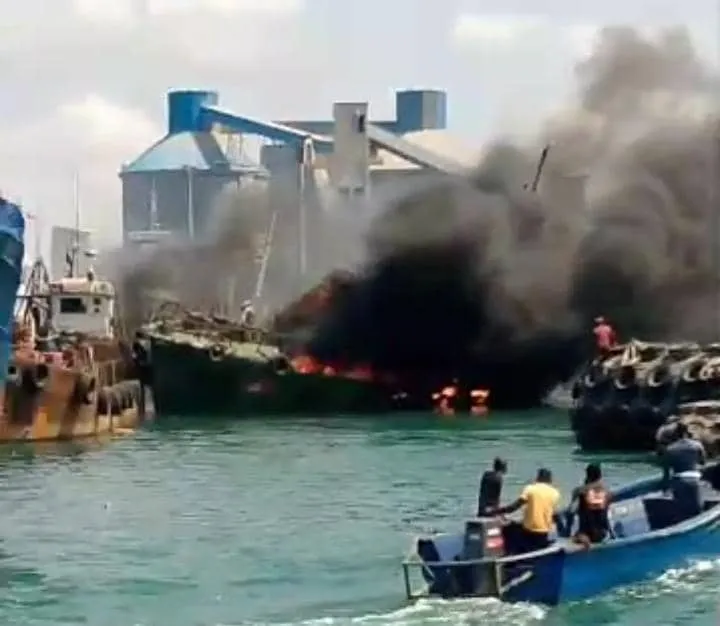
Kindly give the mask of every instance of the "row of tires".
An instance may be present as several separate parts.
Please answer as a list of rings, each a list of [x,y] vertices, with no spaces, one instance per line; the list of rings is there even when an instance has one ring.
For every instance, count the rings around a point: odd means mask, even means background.
[[[672,349],[659,350],[658,356],[646,359],[638,358],[636,347],[634,358],[627,357],[632,345],[626,353],[591,363],[577,380],[572,388],[573,406],[570,412],[572,426],[579,444],[584,449],[648,450],[655,448],[657,431],[682,404],[718,398],[720,394],[720,380],[718,376],[718,356],[699,348],[694,350],[683,348],[673,353]],[[658,345],[652,345],[652,350],[658,350]]]
[[[140,405],[142,390],[141,384],[137,380],[126,381],[97,390],[97,380],[93,375],[81,374],[76,380],[72,399],[74,403],[89,405],[93,404],[97,391],[97,412],[101,415],[119,415],[123,411]],[[12,363],[8,368],[7,385],[22,390],[30,395],[37,394],[45,388],[50,378],[50,370],[47,364],[40,363],[21,366]]]
[[[142,387],[138,381],[125,381],[109,387],[105,387],[99,390],[97,400],[97,411],[98,415],[111,415],[115,416],[120,415],[123,411],[140,406],[141,402]]]
[[[21,366],[12,362],[8,367],[6,382],[9,385],[16,388],[21,388],[30,393],[35,393],[44,389],[49,380],[50,374],[50,369],[48,365],[44,363],[32,364]]]

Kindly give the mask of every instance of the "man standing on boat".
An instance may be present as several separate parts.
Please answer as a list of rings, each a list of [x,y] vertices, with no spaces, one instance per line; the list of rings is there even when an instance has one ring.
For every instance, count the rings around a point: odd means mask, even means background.
[[[538,470],[536,480],[524,488],[519,498],[514,502],[506,506],[495,509],[494,514],[499,515],[510,514],[524,507],[524,517],[521,525],[514,524],[507,527],[511,552],[522,553],[540,550],[550,545],[549,535],[552,529],[555,517],[555,510],[560,500],[560,493],[552,484],[552,472],[545,467]]]
[[[486,471],[482,474],[478,502],[478,509],[477,516],[482,517],[491,516],[500,504],[504,476],[507,471],[507,465],[506,461],[499,457],[494,459],[493,468]]]
[[[677,439],[661,452],[664,484],[670,487],[680,520],[686,519],[702,512],[703,508],[703,501],[700,482],[702,475],[700,468],[706,461],[706,456],[704,448],[700,442],[692,438],[686,424],[678,422],[676,428]]]

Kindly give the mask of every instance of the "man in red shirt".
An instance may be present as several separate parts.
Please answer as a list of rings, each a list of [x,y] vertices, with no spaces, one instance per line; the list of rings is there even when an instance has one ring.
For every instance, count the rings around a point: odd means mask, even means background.
[[[614,330],[604,317],[600,316],[595,319],[595,325],[593,331],[597,351],[602,356],[606,356],[609,351],[616,345],[616,334]]]

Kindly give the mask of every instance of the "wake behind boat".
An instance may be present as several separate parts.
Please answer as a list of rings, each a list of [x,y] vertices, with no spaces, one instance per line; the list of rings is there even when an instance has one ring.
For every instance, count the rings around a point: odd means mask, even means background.
[[[22,276],[22,263],[24,255],[24,245],[25,219],[19,207],[0,197],[0,391],[4,388],[8,370],[12,341],[12,324],[16,299]]]
[[[532,602],[550,605],[592,597],[616,587],[641,582],[694,559],[712,558],[720,553],[720,463],[715,463],[703,469],[704,509],[699,515],[682,519],[673,499],[662,492],[663,480],[660,476],[644,479],[612,491],[613,502],[609,511],[612,537],[590,547],[578,545],[569,539],[574,529],[555,530],[553,543],[548,548],[515,555],[504,527],[498,518],[479,518],[466,521],[464,533],[439,534],[417,538],[408,557],[403,563],[407,599],[413,600],[425,597],[492,597],[511,602]],[[422,587],[413,586],[413,579],[419,574],[422,578]]]

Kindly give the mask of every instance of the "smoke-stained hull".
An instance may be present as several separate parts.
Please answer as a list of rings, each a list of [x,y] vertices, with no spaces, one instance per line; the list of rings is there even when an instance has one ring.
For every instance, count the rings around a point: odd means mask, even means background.
[[[720,397],[720,346],[714,345],[645,343],[633,340],[602,359],[597,359],[590,364],[574,388],[575,404],[570,413],[572,426],[578,443],[584,450],[603,449],[634,451],[653,450],[656,446],[656,434],[681,404]]]
[[[343,413],[371,413],[390,409],[390,394],[380,385],[368,380],[295,372],[279,349],[264,342],[259,333],[233,325],[227,321],[204,319],[194,314],[180,323],[181,327],[160,324],[150,329],[154,405],[159,416],[216,415],[241,417],[259,415]]]

